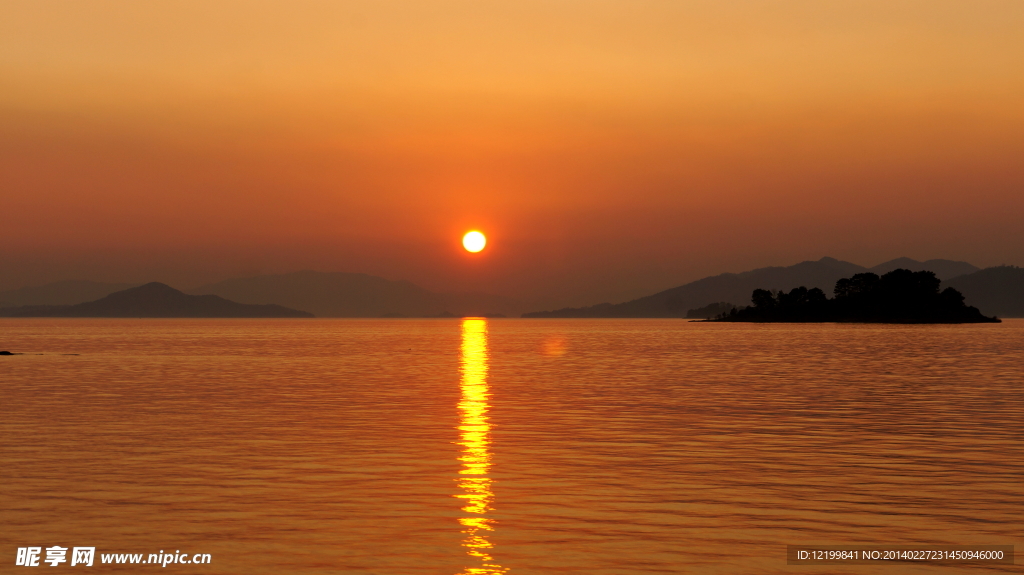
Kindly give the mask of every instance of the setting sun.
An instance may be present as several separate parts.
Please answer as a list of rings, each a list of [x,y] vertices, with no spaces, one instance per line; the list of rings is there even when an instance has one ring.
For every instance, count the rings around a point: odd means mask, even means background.
[[[463,236],[462,243],[465,249],[470,252],[475,253],[480,252],[486,245],[487,241],[485,236],[480,231],[470,231]]]

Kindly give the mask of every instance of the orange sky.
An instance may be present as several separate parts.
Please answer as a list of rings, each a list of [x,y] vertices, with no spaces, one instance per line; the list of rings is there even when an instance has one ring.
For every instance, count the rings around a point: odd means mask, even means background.
[[[711,274],[832,256],[869,266],[896,257],[964,259],[980,266],[1024,261],[1024,3],[973,1],[764,2],[760,1],[556,1],[176,2],[9,0],[0,5],[0,239],[4,248],[0,289],[69,278],[121,281],[163,280],[182,288],[242,274],[299,270],[362,271],[442,290],[476,289],[527,298],[549,295],[574,304],[635,297]],[[467,258],[459,249],[460,234],[473,226],[490,233],[487,257]]]

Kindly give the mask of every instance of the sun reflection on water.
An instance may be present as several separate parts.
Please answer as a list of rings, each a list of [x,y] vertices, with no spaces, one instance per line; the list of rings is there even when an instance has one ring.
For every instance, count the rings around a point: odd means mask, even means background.
[[[467,318],[462,320],[462,332],[460,366],[461,372],[461,398],[458,406],[460,417],[459,425],[461,452],[459,459],[462,464],[457,482],[461,491],[454,496],[465,501],[462,509],[467,515],[459,519],[464,537],[461,543],[476,565],[465,568],[461,573],[469,575],[486,575],[504,573],[509,570],[495,564],[490,553],[493,545],[488,539],[488,533],[492,531],[494,520],[486,516],[491,509],[494,496],[491,486],[492,481],[488,474],[491,464],[488,412],[489,407],[487,377],[488,366],[487,323],[485,319]]]

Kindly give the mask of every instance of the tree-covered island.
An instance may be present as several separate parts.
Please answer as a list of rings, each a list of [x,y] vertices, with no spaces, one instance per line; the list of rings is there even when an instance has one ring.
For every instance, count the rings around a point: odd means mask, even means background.
[[[975,307],[967,306],[961,293],[950,286],[940,292],[940,280],[930,271],[913,272],[906,269],[897,269],[881,276],[871,273],[861,273],[837,281],[831,299],[819,288],[797,287],[787,293],[757,289],[752,292],[752,306],[733,310],[708,321],[759,322],[849,322],[872,323],[992,323],[1001,322],[998,318],[985,316]]]

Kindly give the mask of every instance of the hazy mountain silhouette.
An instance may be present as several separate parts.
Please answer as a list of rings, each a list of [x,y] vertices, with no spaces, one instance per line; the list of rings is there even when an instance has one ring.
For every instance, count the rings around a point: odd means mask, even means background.
[[[933,272],[897,269],[880,276],[870,272],[859,273],[837,281],[833,291],[834,297],[830,299],[818,288],[809,289],[802,286],[786,292],[774,292],[756,288],[751,295],[752,306],[732,310],[711,321],[740,322],[848,322],[871,323],[999,323],[999,319],[985,316],[975,307],[965,305],[963,295],[951,286],[940,291],[941,282]]]
[[[753,290],[764,286],[776,290],[786,290],[802,285],[831,290],[837,280],[866,270],[862,266],[828,257],[815,261],[806,261],[787,267],[768,267],[740,273],[726,273],[705,278],[648,296],[620,304],[605,303],[583,308],[567,308],[559,310],[524,314],[523,317],[684,317],[688,310],[704,307],[713,302],[747,302]]]
[[[518,315],[522,310],[521,304],[514,299],[479,293],[457,294],[440,294],[432,292],[407,281],[395,281],[360,273],[301,271],[292,273],[232,279],[189,290],[192,294],[215,294],[235,301],[254,304],[275,303],[309,311],[319,317],[453,317],[467,315]]]
[[[799,286],[818,288],[830,294],[836,282],[841,278],[868,271],[866,267],[828,257],[815,261],[806,261],[787,267],[768,267],[740,273],[726,273],[709,277],[645,297],[619,304],[605,303],[583,308],[566,308],[558,310],[527,313],[524,317],[684,317],[688,310],[700,308],[715,302],[748,302],[752,291],[758,288],[779,291],[787,291]],[[925,264],[908,258],[900,258],[871,268],[893,271],[888,267],[900,264],[917,268]],[[964,269],[977,270],[970,263],[945,260],[929,260],[938,262],[948,270]]]
[[[722,315],[727,315],[734,309],[741,307],[728,302],[716,302],[703,307],[688,310],[685,316],[686,318],[701,319],[713,318]]]
[[[129,317],[168,318],[293,318],[314,317],[309,313],[275,305],[251,305],[234,302],[214,295],[189,295],[161,283],[154,282],[110,294],[98,300],[71,305],[57,306],[27,306],[0,310],[0,314],[9,317]]]
[[[108,283],[81,280],[69,280],[37,286],[26,287],[10,291],[0,292],[0,307],[6,307],[36,305],[71,305],[96,300],[112,293],[138,286],[140,284]]]
[[[905,257],[901,257],[875,266],[866,271],[882,275],[897,269],[906,269],[912,271],[932,271],[937,278],[944,281],[958,276],[977,272],[980,268],[966,262],[941,259],[933,259],[922,262]]]
[[[1024,268],[1012,266],[998,266],[980,270],[973,273],[953,278],[944,283],[963,293],[968,304],[978,307],[983,314],[1004,317],[1024,317]]]

